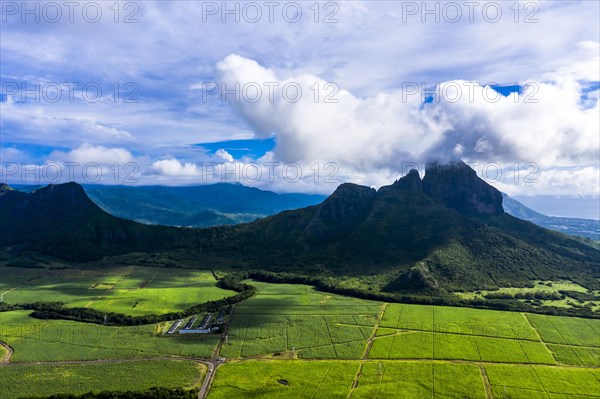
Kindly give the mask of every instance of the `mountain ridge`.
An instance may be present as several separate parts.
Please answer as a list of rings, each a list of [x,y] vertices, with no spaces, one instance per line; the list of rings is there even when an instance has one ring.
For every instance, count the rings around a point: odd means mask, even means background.
[[[500,192],[478,178],[466,164],[449,165],[445,170],[427,170],[422,180],[415,170],[393,183],[378,190],[349,183],[343,184],[321,204],[284,212],[241,225],[194,229],[144,225],[109,215],[93,203],[82,189],[70,189],[72,197],[64,207],[61,193],[54,187],[28,194],[9,191],[0,197],[0,220],[3,225],[22,226],[8,230],[9,239],[3,234],[0,247],[13,252],[35,250],[72,260],[86,261],[108,256],[137,252],[169,254],[177,250],[183,251],[200,267],[224,267],[242,270],[292,271],[327,276],[363,276],[360,278],[381,280],[380,290],[409,290],[419,286],[419,290],[430,291],[521,285],[540,279],[559,279],[567,276],[585,286],[600,288],[600,252],[582,243],[503,213]],[[85,204],[72,210],[78,201]],[[58,206],[67,209],[57,213]]]

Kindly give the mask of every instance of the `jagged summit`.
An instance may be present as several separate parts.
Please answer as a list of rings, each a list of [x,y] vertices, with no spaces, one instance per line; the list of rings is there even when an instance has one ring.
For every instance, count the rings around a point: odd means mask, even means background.
[[[418,192],[422,192],[423,190],[422,182],[419,174],[417,170],[411,169],[407,174],[399,179],[389,186],[384,186],[379,189],[378,192],[379,195],[386,194],[390,193],[396,190],[413,191]]]
[[[476,172],[462,161],[455,161],[446,164],[434,163],[427,166],[425,175],[422,181],[424,191],[427,195],[453,209],[467,215],[486,214],[500,215],[504,213],[502,205],[502,196],[501,192],[485,182],[477,176]]]
[[[306,229],[308,235],[318,238],[329,239],[335,238],[342,231],[358,223],[364,218],[371,208],[377,194],[376,190],[372,188],[351,183],[344,183],[338,187],[332,195],[328,197],[325,201],[318,205],[314,216]]]
[[[220,264],[244,268],[323,273],[329,275],[371,276],[379,273],[387,291],[417,289],[417,290],[470,289],[485,286],[513,286],[541,279],[556,280],[568,272],[581,282],[600,277],[600,252],[585,244],[503,213],[501,194],[482,180],[464,162],[446,165],[429,165],[422,180],[416,170],[380,190],[354,184],[343,184],[321,204],[284,212],[246,224],[202,229],[192,229],[145,225],[111,216],[93,203],[76,183],[49,186],[29,194],[12,190],[0,197],[0,224],[4,230],[0,237],[0,249],[16,253],[36,251],[72,260],[93,260],[106,256],[138,252],[173,254],[185,253],[205,268]]]

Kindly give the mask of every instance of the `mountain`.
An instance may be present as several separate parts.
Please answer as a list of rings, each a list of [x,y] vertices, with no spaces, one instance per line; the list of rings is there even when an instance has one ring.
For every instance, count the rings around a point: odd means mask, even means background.
[[[247,248],[242,258],[255,267],[266,264],[281,271],[299,269],[343,275],[371,276],[384,274],[392,279],[384,288],[392,291],[410,289],[414,279],[430,282],[430,288],[463,289],[488,286],[493,287],[528,283],[533,280],[567,278],[579,281],[586,285],[600,286],[597,279],[600,274],[600,252],[578,241],[508,215],[502,209],[502,196],[500,192],[477,177],[474,171],[461,161],[446,165],[429,165],[423,179],[414,171],[389,186],[382,187],[378,190],[351,184],[343,184],[321,204],[295,211],[290,211],[232,228],[229,242],[218,247],[222,251],[234,251],[239,244]]]
[[[132,252],[159,252],[165,256],[179,249],[198,267],[282,271],[328,278],[341,284],[348,278],[358,278],[376,291],[399,292],[415,291],[428,292],[530,284],[534,280],[570,279],[591,289],[600,289],[600,251],[560,233],[547,230],[504,213],[501,193],[477,177],[474,171],[461,161],[445,165],[430,164],[422,180],[415,170],[392,184],[378,190],[349,183],[343,184],[320,204],[284,212],[246,224],[202,229],[187,229],[145,225],[113,217],[96,206],[77,184],[51,186],[28,194],[9,191],[0,196],[0,220],[3,226],[15,224],[16,231],[0,236],[0,246],[15,251],[33,249],[61,257],[84,260],[105,255]]]
[[[261,217],[270,216],[285,210],[300,208],[321,203],[327,197],[319,195],[297,194],[280,194],[248,187],[238,184],[221,183],[211,185],[184,187],[83,185],[86,194],[105,211],[115,216],[143,223],[170,226],[205,227],[236,224],[250,222]],[[502,205],[506,213],[521,219],[530,221],[542,227],[575,236],[585,237],[594,240],[600,240],[600,220],[546,216],[529,208],[502,192]],[[17,185],[13,187],[20,191],[31,192],[44,186]],[[458,198],[459,203],[465,199]]]
[[[538,225],[551,230],[559,231],[566,234],[577,236],[585,237],[596,241],[600,240],[600,220],[563,217],[558,217],[548,216],[537,212],[527,207],[518,201],[503,193],[503,205],[506,212],[521,219],[530,221]]]
[[[249,222],[261,217],[272,215],[285,210],[305,207],[321,202],[325,197],[320,195],[300,194],[280,194],[232,183],[219,183],[208,185],[181,187],[153,186],[127,186],[83,185],[86,194],[104,210],[115,216],[148,224],[155,224],[171,226],[205,227]],[[20,190],[29,192],[39,188],[39,186],[15,186]]]
[[[0,186],[0,219],[2,226],[2,234],[0,238],[0,245],[16,253],[27,251],[37,251],[57,256],[69,260],[91,260],[107,255],[129,252],[133,250],[142,251],[150,251],[158,247],[167,248],[176,247],[175,243],[180,239],[180,230],[173,228],[145,225],[114,217],[101,209],[88,197],[81,186],[75,182],[57,185],[50,185],[27,193],[11,189],[5,185]]]

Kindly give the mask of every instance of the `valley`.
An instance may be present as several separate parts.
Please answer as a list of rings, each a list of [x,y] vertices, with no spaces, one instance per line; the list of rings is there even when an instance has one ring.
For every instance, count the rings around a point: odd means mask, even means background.
[[[108,390],[143,390],[158,386],[168,388],[198,388],[205,377],[210,389],[200,394],[210,398],[251,398],[265,396],[277,398],[396,398],[394,392],[403,392],[405,398],[563,398],[600,397],[600,320],[454,307],[402,304],[360,299],[322,292],[303,284],[277,284],[245,280],[257,289],[255,296],[234,305],[228,329],[221,334],[183,335],[165,335],[167,322],[131,327],[107,326],[63,320],[41,320],[30,317],[28,311],[6,311],[0,313],[0,340],[14,350],[10,359],[0,367],[3,399],[64,393],[63,384],[52,385],[57,376],[70,383],[69,393]],[[139,274],[130,266],[99,272],[80,273],[89,290],[73,279],[74,287],[62,287],[68,293],[69,306],[88,301],[88,292],[99,281],[109,284],[120,275],[122,288],[136,285],[137,297],[157,301],[181,302],[182,309],[194,305],[193,298],[181,299],[174,287],[183,274],[196,279],[188,289],[197,285],[209,295],[226,295],[227,291],[215,291],[213,273],[197,270],[172,270],[160,287],[153,288],[152,281],[140,287],[140,282],[158,272],[150,268]],[[38,287],[49,299],[60,282],[62,270],[9,268],[24,273],[48,273],[49,280],[32,279],[20,295],[18,287],[7,294],[5,298],[35,299],[33,293]],[[104,304],[108,311],[122,311],[125,307],[124,298]],[[214,372],[206,372],[208,363],[218,364]]]
[[[136,391],[137,397],[176,398],[398,398],[457,398],[512,399],[527,398],[568,399],[600,397],[600,253],[593,242],[550,231],[504,213],[502,194],[479,178],[464,162],[431,166],[422,179],[414,170],[392,184],[378,189],[345,183],[320,204],[283,212],[245,224],[197,229],[142,224],[110,215],[93,202],[79,184],[50,185],[27,194],[4,185],[0,190],[0,218],[6,234],[0,236],[0,336],[4,361],[0,367],[3,398],[48,397],[54,394],[81,394],[111,390],[109,397],[122,397],[113,392]],[[69,388],[51,382],[58,379],[65,381]]]

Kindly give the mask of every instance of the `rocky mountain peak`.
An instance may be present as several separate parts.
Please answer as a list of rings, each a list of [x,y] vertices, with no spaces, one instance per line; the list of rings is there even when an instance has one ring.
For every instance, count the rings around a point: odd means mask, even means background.
[[[432,198],[444,204],[448,207],[467,215],[488,214],[497,215],[505,213],[502,206],[502,193],[478,177],[475,171],[462,161],[455,161],[446,164],[434,163],[427,166],[425,175],[422,182],[424,192]]]

